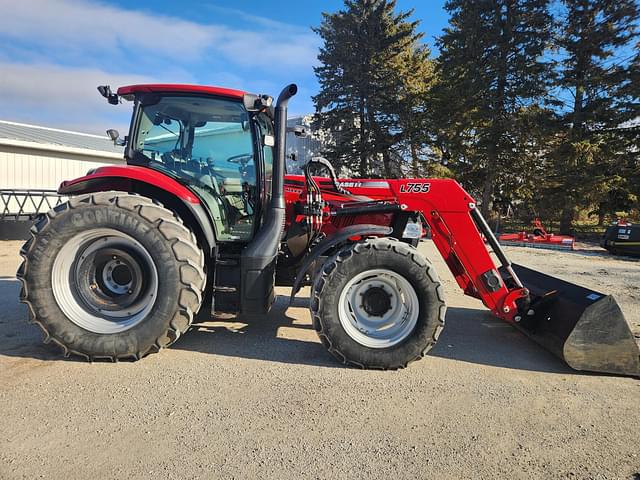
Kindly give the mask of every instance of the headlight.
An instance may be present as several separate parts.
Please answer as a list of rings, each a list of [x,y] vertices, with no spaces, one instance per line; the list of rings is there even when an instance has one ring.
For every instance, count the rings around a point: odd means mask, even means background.
[[[419,239],[423,236],[423,231],[422,224],[420,220],[416,221],[409,220],[407,223],[403,232],[402,238],[409,239]]]

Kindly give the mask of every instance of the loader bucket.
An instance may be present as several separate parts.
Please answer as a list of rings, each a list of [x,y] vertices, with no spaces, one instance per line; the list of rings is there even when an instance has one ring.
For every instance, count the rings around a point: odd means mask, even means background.
[[[517,325],[525,333],[535,341],[565,361],[570,367],[579,370],[634,376],[640,376],[640,340],[635,338],[628,323],[613,296],[600,293],[535,271],[513,263],[513,269],[523,284],[531,292],[532,302],[531,308]]]

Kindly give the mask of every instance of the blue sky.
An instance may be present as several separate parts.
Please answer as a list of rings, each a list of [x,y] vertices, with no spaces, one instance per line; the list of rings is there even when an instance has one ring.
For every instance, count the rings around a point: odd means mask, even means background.
[[[292,114],[313,112],[311,97],[318,90],[313,71],[320,40],[309,28],[319,24],[322,11],[335,11],[342,7],[342,1],[267,1],[239,0],[235,2],[171,0],[105,1],[79,0],[0,0],[0,107],[0,119],[99,133],[110,127],[126,130],[130,105],[108,106],[94,88],[99,84],[108,83],[114,87],[132,83],[167,82],[217,85],[276,95],[285,83],[296,82],[301,92],[290,104]],[[419,19],[427,43],[433,46],[433,40],[447,24],[447,15],[442,8],[444,0],[398,0],[398,8],[402,10],[415,9],[413,19]]]

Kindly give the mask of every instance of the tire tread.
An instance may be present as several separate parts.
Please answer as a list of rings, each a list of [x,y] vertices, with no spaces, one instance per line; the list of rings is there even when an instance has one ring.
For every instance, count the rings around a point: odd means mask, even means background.
[[[384,370],[395,370],[406,368],[409,364],[422,358],[426,355],[436,342],[445,325],[446,304],[444,298],[444,291],[435,269],[430,262],[413,247],[392,237],[374,237],[349,245],[327,260],[319,272],[319,277],[314,281],[310,301],[310,308],[313,325],[323,345],[340,363],[354,367]],[[366,252],[371,249],[382,251],[392,250],[396,253],[406,257],[419,267],[423,269],[425,274],[435,286],[439,303],[438,322],[431,339],[419,355],[403,363],[385,366],[365,365],[348,357],[338,346],[333,344],[325,332],[325,326],[321,315],[323,291],[330,282],[328,281],[340,270],[339,265]],[[356,258],[352,260],[357,263]]]
[[[132,359],[137,360],[170,345],[189,329],[202,301],[202,291],[206,282],[206,276],[204,270],[204,253],[198,246],[195,234],[188,229],[177,215],[155,200],[140,195],[116,191],[107,191],[72,197],[68,201],[57,206],[42,216],[30,230],[30,237],[21,248],[20,253],[23,260],[17,271],[16,276],[21,284],[20,301],[28,306],[30,323],[35,324],[44,332],[44,343],[54,343],[61,348],[65,357],[76,355],[90,361],[101,359],[116,361],[124,359]],[[37,236],[43,234],[49,229],[54,218],[69,211],[88,204],[99,205],[111,204],[123,209],[140,215],[155,225],[163,236],[172,246],[172,250],[179,265],[180,279],[179,307],[165,332],[155,339],[151,346],[144,351],[132,351],[110,355],[93,356],[89,353],[71,349],[63,339],[55,337],[49,332],[43,319],[47,312],[36,312],[28,289],[29,261],[30,253],[36,242]],[[175,253],[178,245],[180,254]]]

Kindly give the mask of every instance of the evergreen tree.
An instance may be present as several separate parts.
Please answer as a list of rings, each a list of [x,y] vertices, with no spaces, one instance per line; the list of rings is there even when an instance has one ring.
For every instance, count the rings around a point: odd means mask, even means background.
[[[319,126],[332,134],[333,143],[325,153],[338,167],[342,167],[359,176],[377,175],[398,176],[401,170],[394,167],[394,157],[398,158],[399,145],[408,138],[417,138],[419,127],[416,121],[407,124],[407,111],[411,110],[418,94],[409,84],[415,77],[401,74],[408,71],[407,62],[413,62],[416,71],[422,72],[426,69],[419,63],[428,61],[429,51],[420,48],[419,43],[422,34],[416,32],[417,22],[408,21],[412,11],[395,13],[396,0],[346,0],[344,9],[334,13],[323,13],[322,25],[315,29],[324,42],[318,57],[322,65],[314,69],[320,85],[320,92],[314,98]],[[400,118],[404,113],[405,125],[411,128],[405,132],[400,125]]]
[[[390,105],[389,110],[398,109],[398,125],[400,129],[397,146],[398,156],[409,159],[410,163],[403,173],[416,177],[451,175],[450,171],[438,169],[433,152],[432,108],[430,94],[434,84],[435,72],[435,62],[430,59],[431,52],[425,45],[417,48],[408,48],[404,55],[400,56],[398,63],[394,68],[397,86],[394,90],[396,94],[393,99],[397,105]]]
[[[551,75],[550,64],[544,57],[551,40],[552,21],[548,9],[548,0],[499,0],[487,1],[465,0],[448,0],[444,6],[451,16],[448,27],[438,41],[441,53],[438,62],[438,86],[434,89],[438,143],[465,185],[480,194],[482,213],[488,215],[495,194],[512,195],[506,190],[513,181],[513,177],[521,174],[528,162],[536,161],[538,154],[530,147],[525,150],[517,147],[523,143],[517,138],[519,117],[529,117],[531,109],[545,97]]]
[[[579,208],[598,203],[600,216],[621,206],[631,200],[626,172],[633,168],[631,155],[638,155],[631,142],[635,141],[628,130],[620,127],[626,122],[640,115],[638,88],[639,67],[637,49],[634,61],[632,48],[637,39],[638,6],[635,0],[563,0],[564,10],[558,33],[558,46],[563,57],[558,66],[559,73],[556,86],[561,98],[567,98],[567,108],[561,111],[563,126],[559,133],[562,141],[556,153],[556,173],[561,179],[557,196],[562,204],[561,233],[569,233]]]

